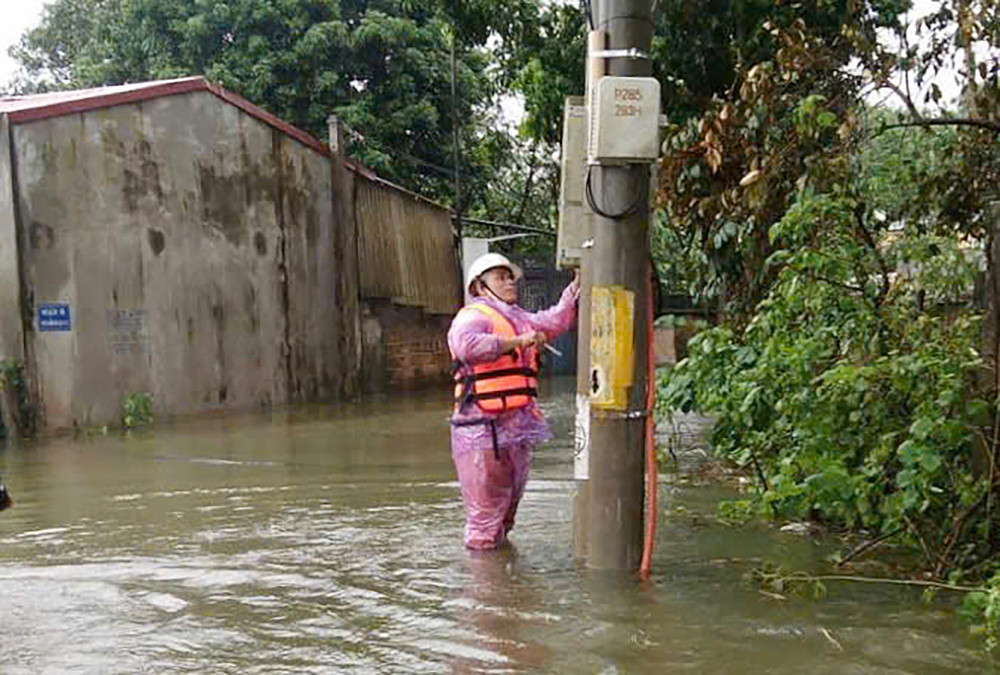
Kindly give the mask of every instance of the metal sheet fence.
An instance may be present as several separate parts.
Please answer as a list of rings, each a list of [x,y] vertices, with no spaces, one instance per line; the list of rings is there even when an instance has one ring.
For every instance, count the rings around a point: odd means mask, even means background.
[[[519,286],[519,305],[530,311],[538,311],[546,309],[557,303],[563,290],[572,280],[573,274],[568,270],[557,270],[551,263],[519,257],[515,257],[517,264],[522,267],[523,277]],[[561,355],[556,355],[550,352],[543,352],[542,357],[550,373],[561,375],[568,375],[576,372],[577,332],[575,328],[557,339],[553,345]]]
[[[401,305],[421,307],[429,313],[448,314],[458,311],[461,285],[458,258],[453,242],[449,211],[424,199],[390,185],[358,175],[355,194],[355,210],[357,225],[360,275],[360,294],[362,298],[384,298]]]

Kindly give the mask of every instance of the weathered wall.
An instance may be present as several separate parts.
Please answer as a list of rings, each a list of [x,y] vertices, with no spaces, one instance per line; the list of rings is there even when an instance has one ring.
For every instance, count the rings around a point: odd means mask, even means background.
[[[389,387],[413,387],[447,378],[449,359],[444,335],[459,302],[460,276],[448,210],[381,180],[337,155],[318,151],[208,91],[198,91],[17,124],[10,133],[12,152],[3,149],[8,135],[0,128],[0,353],[23,354],[44,425],[54,428],[114,422],[126,394],[152,392],[158,414],[187,413],[216,408],[242,408],[296,400],[313,400]],[[40,331],[39,308],[55,303],[70,309],[69,330]]]
[[[135,391],[153,392],[159,412],[184,413],[220,406],[236,407],[334,395],[343,387],[345,368],[339,331],[357,317],[342,315],[330,252],[335,243],[329,159],[205,91],[22,124],[14,129],[15,156],[28,310],[35,317],[39,303],[68,302],[73,313],[70,332],[38,332],[37,319],[28,339],[34,348],[32,367],[46,424],[58,427],[115,420],[123,395]]]
[[[664,366],[674,366],[678,361],[676,350],[676,331],[673,325],[659,326],[654,329],[654,362],[657,367]]]
[[[22,358],[22,322],[20,312],[20,290],[13,192],[13,181],[10,146],[10,130],[7,115],[0,115],[0,360],[8,358]]]
[[[359,294],[357,240],[354,205],[354,191],[355,179],[354,172],[348,170],[343,153],[342,127],[335,123],[331,128],[331,139],[336,135],[336,145],[333,149],[330,160],[335,230],[334,235],[333,264],[338,273],[336,277],[336,301],[344,320],[337,328],[340,352],[343,356],[344,370],[344,395],[353,396],[361,392],[362,344],[360,321],[360,298]]]
[[[285,236],[283,272],[287,274],[288,328],[287,338],[290,350],[289,384],[293,400],[312,400],[329,398],[341,393],[344,381],[344,356],[338,335],[346,328],[344,318],[341,314],[342,300],[339,296],[337,278],[343,271],[334,267],[334,221],[329,158],[307,149],[285,135],[278,134],[274,137],[280,148],[284,168],[280,179],[283,207],[279,213],[279,226]]]

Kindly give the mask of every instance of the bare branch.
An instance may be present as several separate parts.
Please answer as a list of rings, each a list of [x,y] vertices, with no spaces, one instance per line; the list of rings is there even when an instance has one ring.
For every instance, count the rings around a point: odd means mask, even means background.
[[[860,203],[854,212],[856,228],[864,242],[874,256],[879,267],[882,278],[882,284],[878,302],[879,306],[883,302],[889,291],[890,285],[890,271],[885,260],[879,251],[877,244],[871,234],[867,229],[864,223],[864,204]]]
[[[887,79],[884,79],[877,87],[882,87],[887,88],[896,93],[906,106],[910,114],[916,119],[921,121],[924,119],[916,107],[908,93],[903,92],[899,87]]]
[[[935,568],[934,575],[940,578],[945,572],[951,553],[961,534],[968,519],[985,502],[989,492],[983,495],[974,503],[969,506],[954,522],[951,532],[946,539],[944,553],[938,558],[938,563]],[[992,475],[988,483],[991,489],[994,481]]]
[[[934,118],[930,119],[922,119],[919,121],[890,124],[883,127],[874,135],[878,136],[883,132],[890,129],[910,127],[953,126],[966,126],[973,127],[1000,133],[1000,122],[973,118]]]
[[[903,527],[900,526],[855,548],[836,565],[842,567],[855,557],[884,541],[898,534],[902,531]]]
[[[849,284],[825,277],[810,270],[802,270],[806,274],[817,281],[864,296],[865,294],[865,288]]]
[[[920,531],[908,516],[904,514],[902,517],[903,520],[910,530],[916,537],[923,551],[926,560],[929,565],[935,564],[935,559],[930,550]]]

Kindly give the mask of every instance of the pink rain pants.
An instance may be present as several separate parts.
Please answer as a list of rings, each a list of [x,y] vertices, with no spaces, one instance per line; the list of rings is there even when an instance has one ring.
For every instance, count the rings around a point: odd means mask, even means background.
[[[523,443],[498,450],[499,460],[493,451],[465,453],[454,461],[461,488],[463,503],[466,512],[465,545],[472,549],[490,549],[499,546],[513,527],[517,508],[524,491],[530,471],[532,444]]]
[[[516,512],[528,479],[533,447],[552,436],[538,405],[533,401],[524,407],[496,414],[483,411],[473,401],[452,415],[451,440],[452,455],[461,489],[466,516],[464,544],[471,549],[493,549],[502,544],[514,524]],[[533,330],[544,331],[551,340],[569,329],[575,321],[579,285],[572,282],[564,291],[558,303],[549,309],[533,313],[491,298],[476,298],[473,302],[488,304],[509,320],[518,334]],[[494,335],[491,321],[480,312],[462,312],[453,322],[448,335],[449,346],[454,356],[466,367],[498,360],[500,336]]]

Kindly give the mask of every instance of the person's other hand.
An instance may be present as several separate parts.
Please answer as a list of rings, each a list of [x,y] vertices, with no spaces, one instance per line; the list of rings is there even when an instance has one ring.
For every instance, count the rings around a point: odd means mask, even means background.
[[[546,334],[541,331],[534,330],[519,334],[518,339],[521,347],[536,346],[544,344],[547,340]]]

